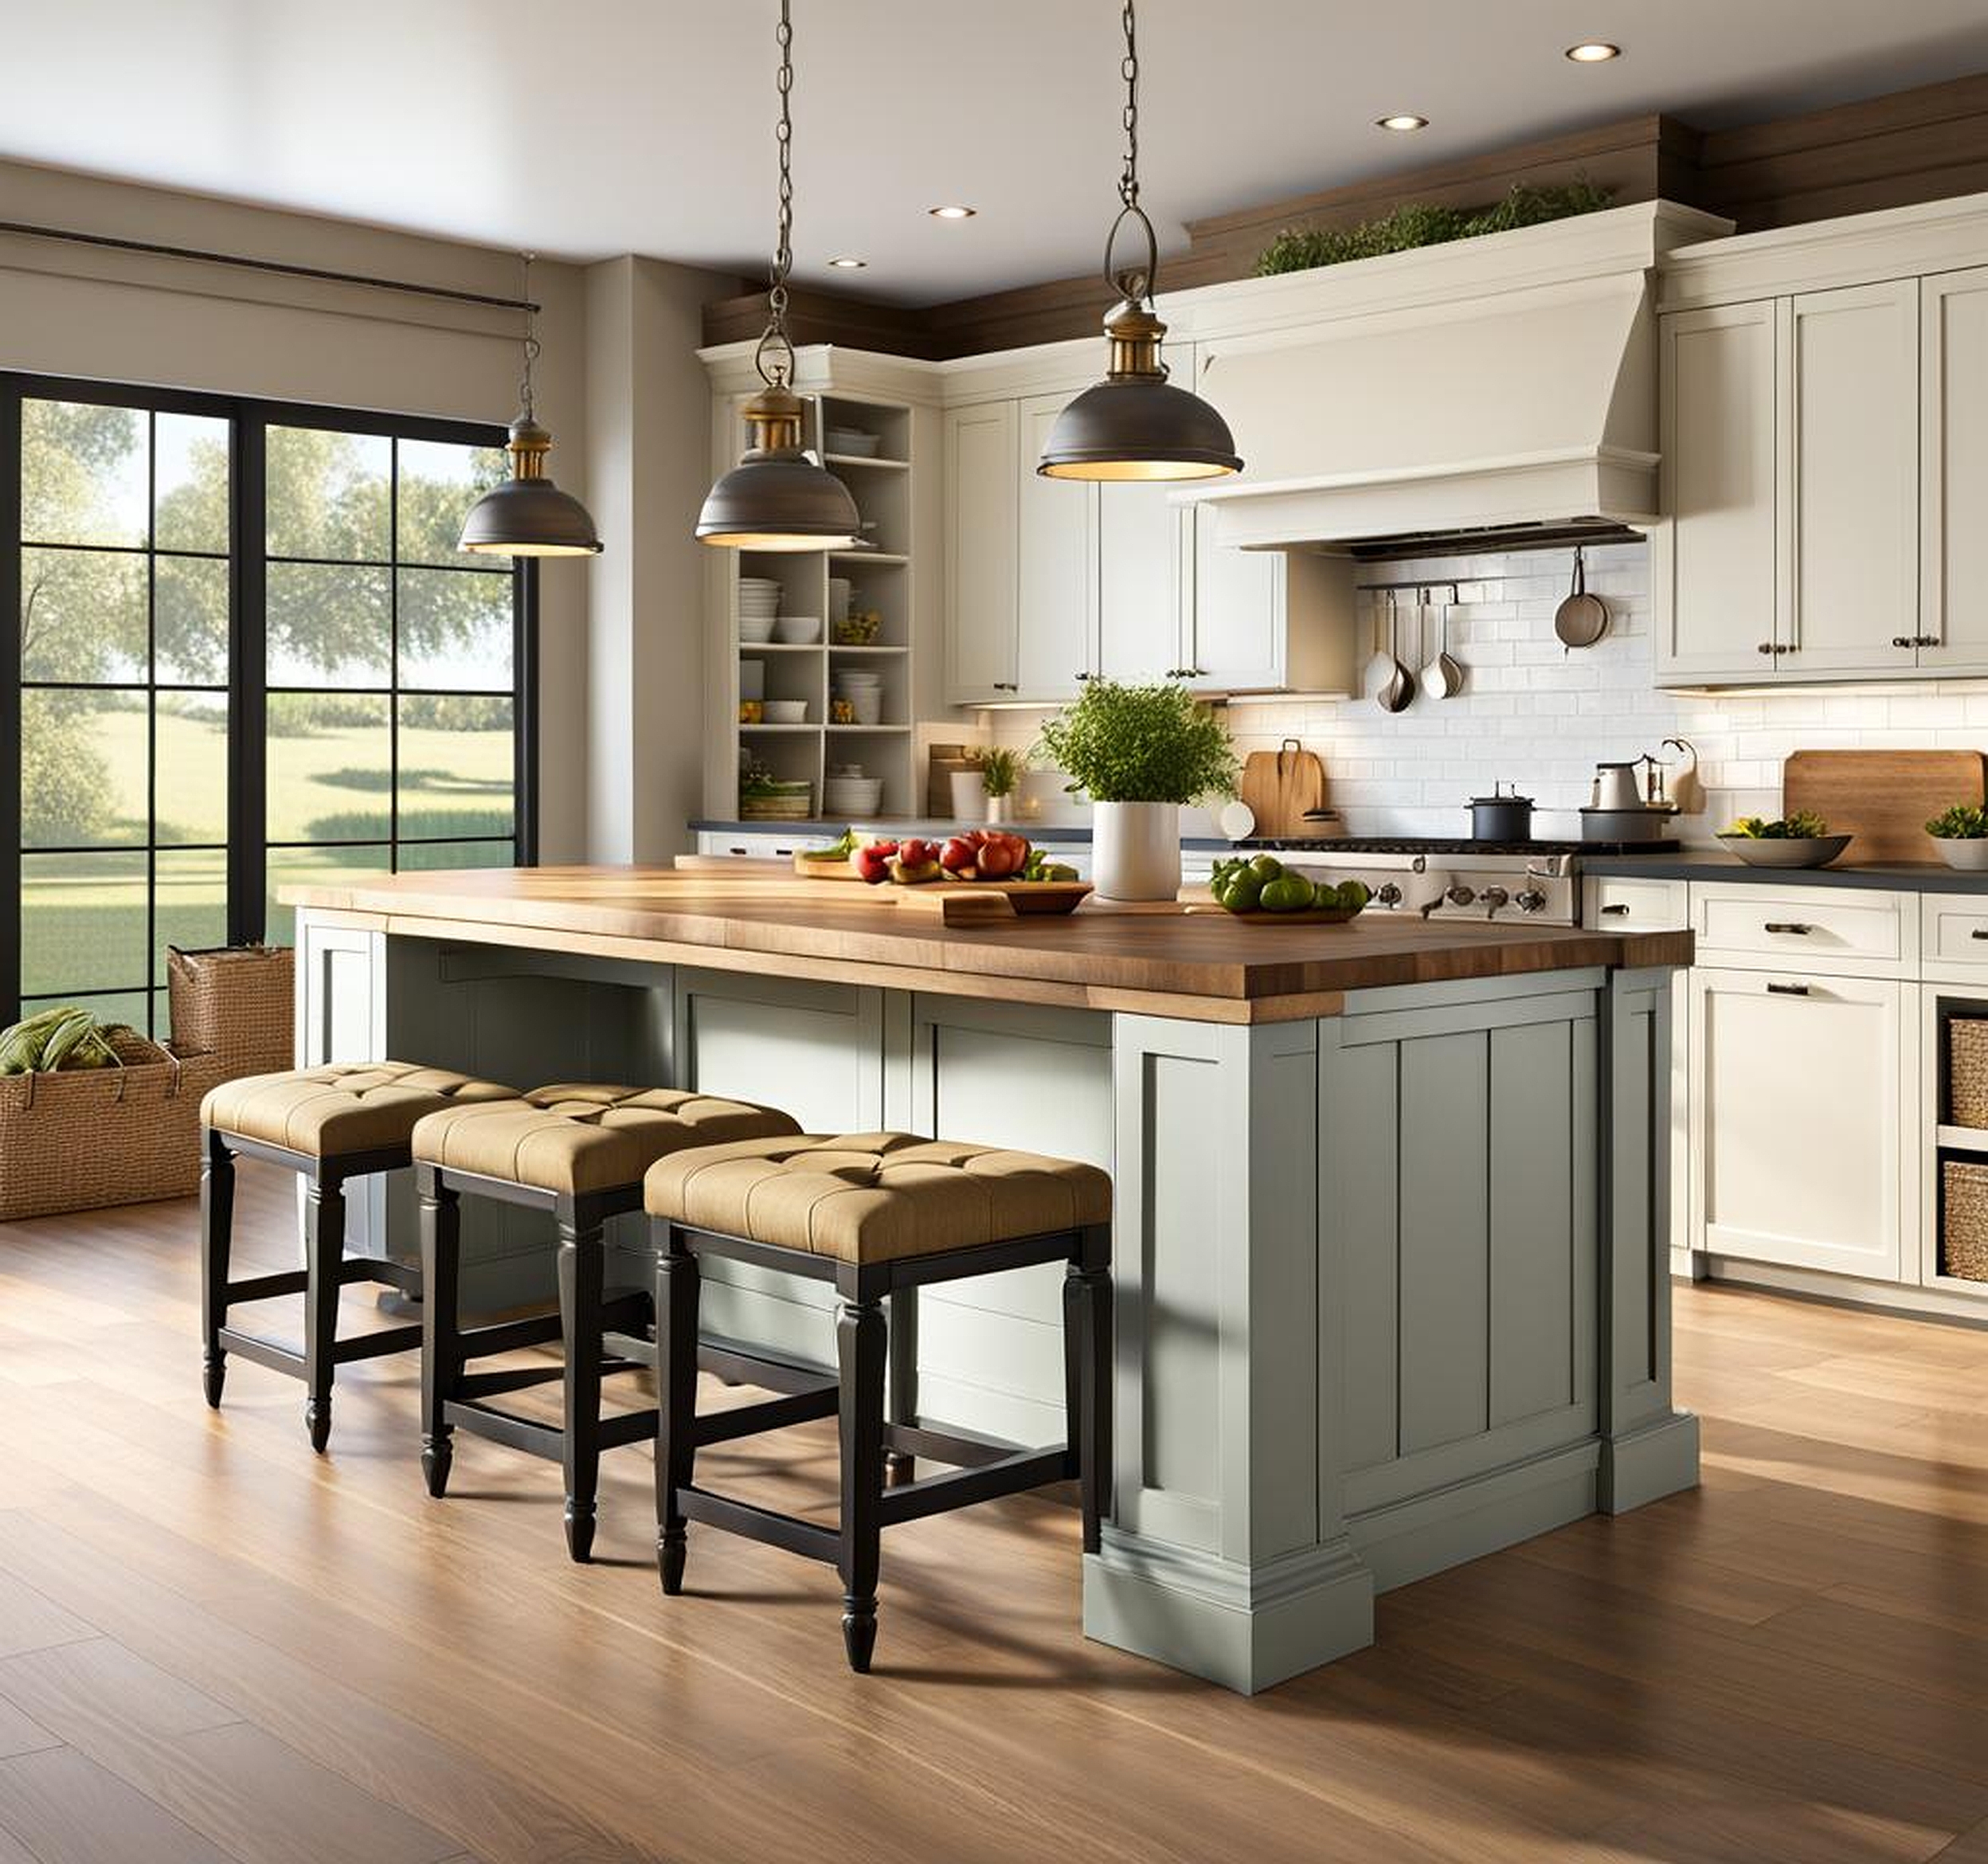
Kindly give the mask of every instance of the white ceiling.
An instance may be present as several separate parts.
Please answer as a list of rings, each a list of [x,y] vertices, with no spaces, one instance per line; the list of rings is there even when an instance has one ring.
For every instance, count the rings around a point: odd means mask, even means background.
[[[773,0],[0,0],[0,41],[10,49],[0,155],[581,260],[635,252],[757,274],[771,240]],[[1388,0],[1357,7],[1299,0],[1149,0],[1140,13],[1145,198],[1171,245],[1188,219],[1655,108],[1710,127],[1988,69],[1987,0]],[[1120,130],[1117,0],[796,0],[796,275],[917,303],[1076,273],[1093,264],[1113,202]],[[1626,56],[1600,66],[1569,64],[1562,49],[1587,37],[1618,41]],[[1387,135],[1372,119],[1400,110],[1429,116],[1428,131]],[[926,209],[957,200],[980,210],[972,221],[941,224]],[[838,253],[869,259],[860,274],[827,270]]]

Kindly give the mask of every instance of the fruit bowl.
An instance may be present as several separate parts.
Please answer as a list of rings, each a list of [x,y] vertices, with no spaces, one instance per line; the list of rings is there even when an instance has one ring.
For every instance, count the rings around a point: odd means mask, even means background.
[[[1817,836],[1775,838],[1731,835],[1719,836],[1721,844],[1751,866],[1786,869],[1811,868],[1826,866],[1841,855],[1854,837],[1848,834],[1830,834]]]

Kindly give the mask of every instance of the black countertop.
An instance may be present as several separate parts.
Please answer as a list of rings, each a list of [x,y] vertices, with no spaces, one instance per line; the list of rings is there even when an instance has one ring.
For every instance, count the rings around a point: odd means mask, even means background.
[[[693,820],[687,824],[695,833],[793,835],[832,841],[853,824],[864,832],[896,832],[941,840],[969,828],[989,825],[931,816],[879,817],[790,820]],[[998,825],[1039,844],[1089,844],[1094,837],[1087,824],[1055,824],[1017,820]],[[1230,850],[1234,844],[1223,837],[1183,837],[1182,847],[1199,852]]]
[[[1833,886],[1856,888],[1927,892],[1988,893],[1988,871],[1959,871],[1939,863],[1859,863],[1846,860],[1819,868],[1777,868],[1751,865],[1723,851],[1687,849],[1670,853],[1582,857],[1581,871],[1587,875],[1713,882],[1736,882],[1780,886]]]

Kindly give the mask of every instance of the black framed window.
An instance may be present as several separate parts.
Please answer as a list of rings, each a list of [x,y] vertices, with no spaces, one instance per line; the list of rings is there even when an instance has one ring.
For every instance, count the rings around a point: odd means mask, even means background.
[[[535,566],[459,556],[453,546],[463,512],[505,469],[502,429],[0,375],[0,615],[13,624],[18,678],[0,683],[14,755],[0,764],[0,1007],[11,1015],[51,1001],[84,1001],[106,1018],[166,1033],[165,948],[292,936],[292,914],[274,896],[288,883],[357,871],[528,863],[535,859]]]

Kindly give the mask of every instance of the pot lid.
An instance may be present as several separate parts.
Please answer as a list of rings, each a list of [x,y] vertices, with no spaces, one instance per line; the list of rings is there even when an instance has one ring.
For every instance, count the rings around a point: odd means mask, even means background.
[[[1517,805],[1529,809],[1534,806],[1534,799],[1511,793],[1501,793],[1495,792],[1490,796],[1470,798],[1468,806],[1473,809],[1493,807],[1502,805]]]

